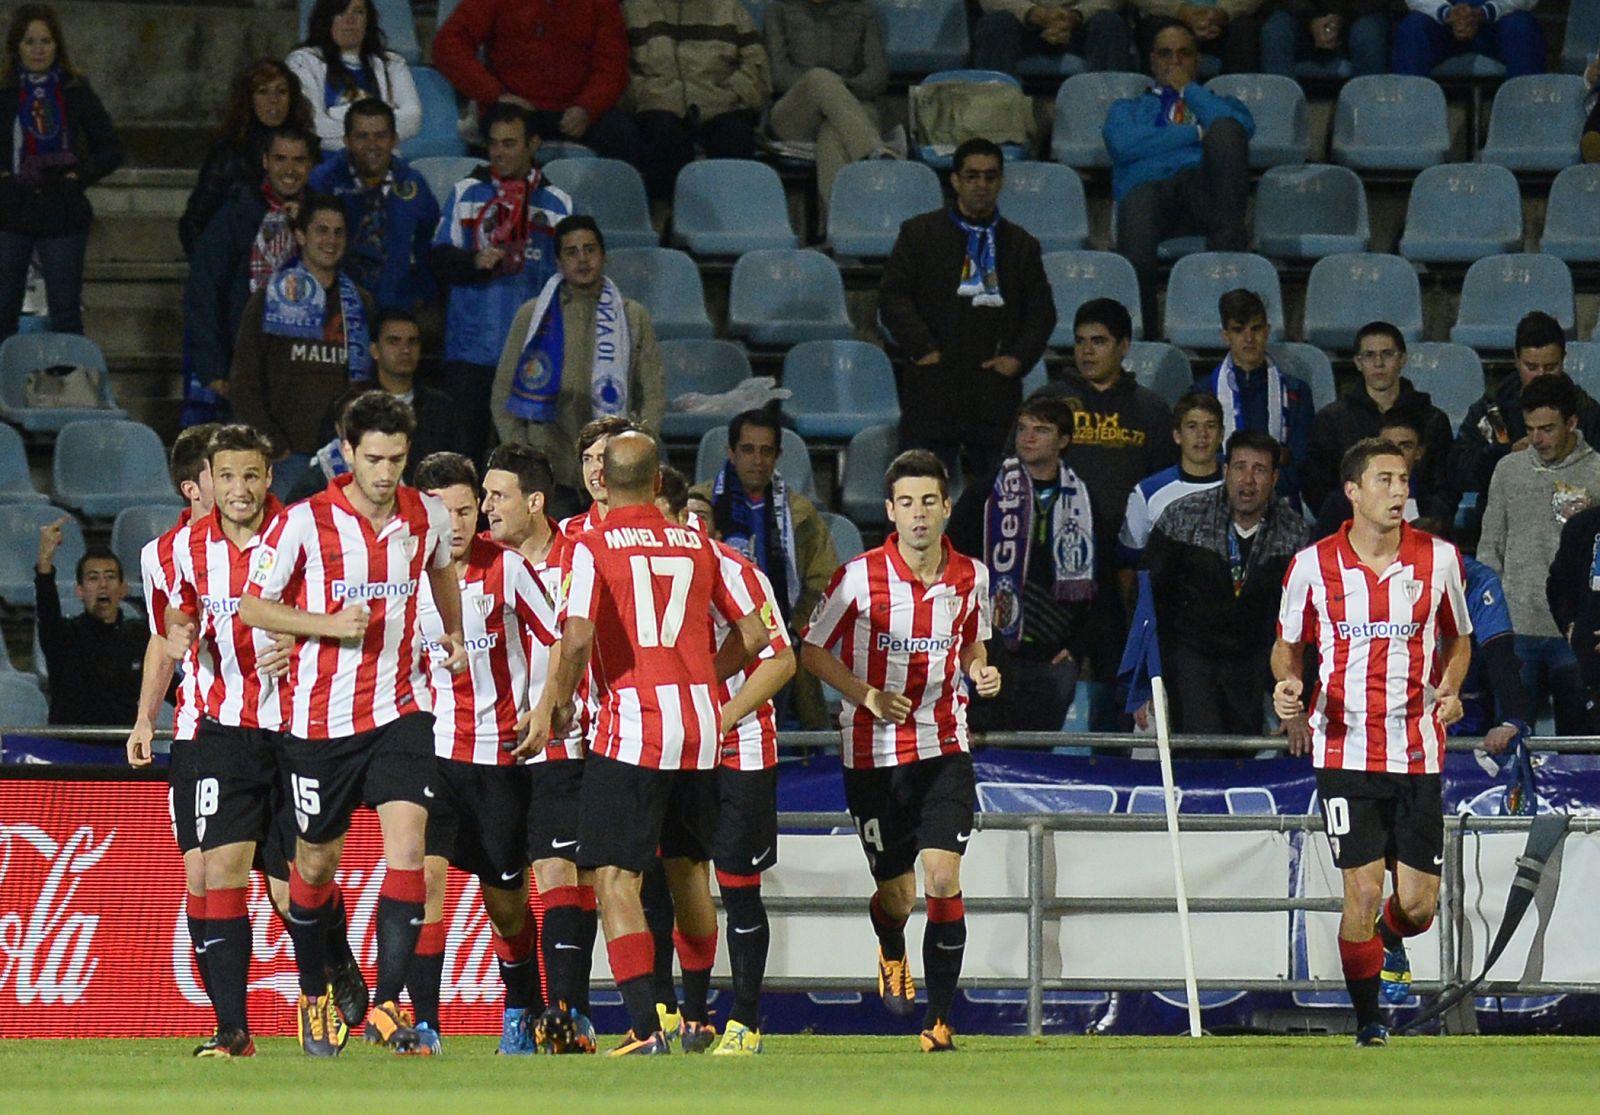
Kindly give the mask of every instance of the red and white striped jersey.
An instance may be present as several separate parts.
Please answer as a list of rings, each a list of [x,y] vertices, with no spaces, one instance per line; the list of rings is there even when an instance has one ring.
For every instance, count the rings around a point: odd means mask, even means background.
[[[175,580],[174,604],[200,623],[194,650],[196,689],[200,712],[223,726],[281,730],[288,709],[282,684],[258,672],[257,660],[273,643],[272,633],[244,625],[237,615],[255,550],[286,508],[274,496],[268,496],[261,530],[240,549],[225,535],[217,510],[179,530],[174,547]]]
[[[438,758],[484,765],[509,765],[514,760],[502,745],[515,739],[517,721],[529,708],[529,662],[536,645],[548,649],[555,641],[556,616],[554,605],[537,582],[530,564],[516,551],[480,535],[471,541],[460,577],[462,628],[469,667],[455,675],[442,665],[448,655],[442,645],[445,630],[427,578],[422,579],[417,620],[422,651],[428,658],[428,677],[435,720],[435,751]]]
[[[345,492],[354,477],[347,475],[335,479],[327,489],[289,508],[256,550],[246,591],[269,601],[279,601],[315,614],[331,614],[348,605],[366,605],[371,619],[362,642],[347,644],[330,638],[297,641],[285,679],[292,711],[287,731],[303,739],[331,739],[373,730],[405,715],[430,709],[430,697],[415,644],[418,583],[428,569],[445,569],[451,564],[449,516],[439,500],[407,486],[398,487],[395,514],[379,531],[351,505]]]
[[[563,739],[549,741],[545,748],[527,761],[531,764],[554,760],[583,758],[585,742],[593,731],[597,715],[588,671],[584,672],[576,692],[577,714]],[[557,638],[560,632],[559,622],[563,601],[563,587],[569,569],[572,542],[553,521],[547,520],[553,533],[551,545],[543,559],[532,567],[535,578],[557,615]],[[549,680],[553,647],[535,645],[530,654],[530,700],[537,702]]]
[[[709,770],[717,767],[720,743],[713,609],[732,624],[756,610],[734,563],[722,555],[705,535],[670,524],[653,504],[611,509],[601,527],[573,541],[565,617],[588,619],[595,627],[591,669],[600,711],[592,750],[609,758],[653,769]]]
[[[143,547],[140,556],[140,573],[151,633],[159,639],[167,636],[166,614],[169,607],[176,606],[174,587],[176,576],[174,549],[177,536],[190,522],[191,510],[185,507],[172,528]],[[192,645],[182,661],[181,677],[175,692],[173,737],[174,741],[189,741],[195,737],[200,716],[195,667],[195,649]]]
[[[581,513],[561,520],[559,524],[560,533],[570,539],[575,539],[593,530],[599,529],[604,520],[600,513],[598,504],[591,504],[589,508]]]
[[[905,694],[915,709],[904,725],[878,721],[868,708],[845,701],[839,721],[846,742],[842,752],[844,767],[858,769],[889,767],[969,750],[966,710],[969,698],[959,664],[963,648],[991,637],[987,568],[952,549],[947,539],[941,539],[946,569],[938,581],[928,587],[913,573],[898,550],[897,535],[891,534],[882,546],[859,555],[837,570],[801,636],[805,642],[834,652],[851,672],[881,692]]]
[[[771,641],[744,670],[722,682],[719,702],[725,705],[736,694],[762,661],[769,660],[792,646],[784,625],[774,591],[768,578],[758,566],[730,547],[718,542],[718,549],[737,563],[747,593],[757,605]],[[747,715],[725,733],[722,740],[720,765],[731,769],[751,771],[770,769],[777,762],[776,749],[777,728],[774,703],[769,700]],[[719,647],[732,628],[719,617],[716,626],[716,641]]]
[[[1443,674],[1440,639],[1471,634],[1472,627],[1466,604],[1464,563],[1454,545],[1404,524],[1397,559],[1379,575],[1361,564],[1349,542],[1349,522],[1340,531],[1297,553],[1287,570],[1278,626],[1279,637],[1289,643],[1315,643],[1320,655],[1319,678],[1309,712],[1316,768],[1431,775],[1441,772],[1446,731],[1439,721],[1435,689]]]

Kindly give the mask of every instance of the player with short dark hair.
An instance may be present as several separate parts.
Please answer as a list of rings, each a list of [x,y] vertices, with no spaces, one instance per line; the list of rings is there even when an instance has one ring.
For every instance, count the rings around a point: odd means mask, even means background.
[[[609,415],[597,418],[584,425],[580,431],[578,441],[581,474],[586,492],[593,502],[586,512],[561,520],[560,531],[571,538],[598,527],[606,515],[608,506],[603,468],[604,453],[608,438],[641,428],[625,416]]]

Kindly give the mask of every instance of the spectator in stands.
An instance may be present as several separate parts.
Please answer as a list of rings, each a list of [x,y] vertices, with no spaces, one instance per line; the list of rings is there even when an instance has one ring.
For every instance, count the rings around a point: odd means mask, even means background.
[[[326,150],[342,148],[346,135],[344,118],[353,103],[370,97],[382,100],[393,108],[398,139],[401,144],[420,133],[423,109],[409,67],[401,56],[387,49],[376,9],[366,0],[316,0],[309,17],[306,40],[285,59],[311,104],[315,132]]]
[[[1399,449],[1410,470],[1410,492],[1403,509],[1403,518],[1407,523],[1425,519],[1433,523],[1453,524],[1454,507],[1435,485],[1433,462],[1436,446],[1429,443],[1436,439],[1425,431],[1425,423],[1417,411],[1397,407],[1381,415],[1373,436],[1392,443]],[[1312,539],[1319,540],[1336,532],[1354,513],[1341,484],[1329,492],[1317,509],[1317,518]]]
[[[302,201],[293,224],[296,257],[275,272],[266,286],[252,294],[244,310],[234,351],[229,386],[235,417],[268,436],[281,453],[273,468],[272,490],[282,499],[297,489],[322,443],[320,436],[333,405],[355,381],[372,378],[371,327],[376,315],[371,297],[339,268],[348,242],[344,206],[332,196],[310,194]]]
[[[262,58],[250,66],[235,81],[219,136],[207,153],[179,224],[179,235],[185,256],[191,256],[202,232],[236,187],[257,188],[261,182],[267,145],[275,129],[288,124],[313,135],[310,103],[300,90],[299,80],[283,61],[273,58]]]
[[[85,611],[70,620],[63,618],[53,559],[63,540],[62,526],[71,516],[65,516],[41,528],[35,573],[36,617],[39,640],[51,678],[49,724],[116,726],[125,727],[135,721],[148,633],[143,620],[122,615],[120,607],[128,588],[120,560],[105,546],[91,546],[77,562],[75,591]]]
[[[569,195],[546,182],[535,159],[541,141],[527,109],[501,101],[491,106],[482,119],[488,139],[489,163],[456,184],[444,208],[428,261],[437,279],[449,288],[445,340],[445,388],[460,410],[462,442],[456,449],[477,461],[487,452],[491,426],[490,398],[498,362],[517,309],[540,293],[558,270],[555,226],[574,211]]]
[[[1130,27],[1121,12],[1120,0],[979,0],[983,14],[975,26],[973,38],[973,67],[1016,74],[1018,63],[1024,56],[1072,53],[1083,57],[1089,71],[1126,71],[1132,68]]]
[[[1395,74],[1430,76],[1437,65],[1456,55],[1469,52],[1485,54],[1504,64],[1507,78],[1545,72],[1545,39],[1533,10],[1538,0],[1460,0],[1456,2],[1437,2],[1433,0],[1405,0],[1408,11],[1394,29],[1391,68]]]
[[[998,697],[974,701],[969,707],[969,724],[979,730],[1059,731],[1075,696],[1079,658],[1088,642],[1086,622],[1097,587],[1097,566],[1109,557],[1097,552],[1090,487],[1064,462],[1076,419],[1070,404],[1058,396],[1038,394],[1022,402],[1015,419],[1015,455],[1003,462],[997,474],[967,484],[951,516],[948,534],[953,548],[984,561],[989,569],[994,635],[988,646],[989,663],[1001,670],[1004,682]]]
[[[1151,530],[1167,505],[1185,496],[1214,488],[1222,482],[1223,474],[1219,463],[1223,417],[1220,405],[1213,394],[1191,393],[1178,400],[1173,409],[1173,440],[1179,451],[1179,462],[1138,482],[1127,497],[1126,510],[1118,541],[1118,559],[1124,573],[1123,582],[1125,595],[1132,590],[1132,571],[1140,565]]]
[[[1140,17],[1140,30],[1150,44],[1149,53],[1155,55],[1154,38],[1167,21],[1176,21],[1189,30],[1200,50],[1215,60],[1223,73],[1251,73],[1259,71],[1261,22],[1257,14],[1262,5],[1260,0],[1131,0]]]
[[[1587,114],[1580,141],[1580,155],[1585,163],[1600,163],[1600,51],[1598,49],[1585,68],[1584,75],[1585,84],[1590,87],[1585,102]]]
[[[1390,413],[1411,413],[1422,432],[1420,460],[1412,462],[1414,489],[1432,494],[1440,490],[1451,441],[1449,418],[1431,402],[1431,395],[1417,390],[1402,374],[1406,361],[1406,345],[1400,330],[1388,322],[1376,321],[1363,325],[1356,334],[1355,365],[1362,378],[1362,386],[1324,407],[1313,416],[1307,453],[1301,471],[1305,506],[1316,512],[1333,493],[1343,491],[1338,475],[1343,454],[1360,439],[1376,436]],[[1423,514],[1453,523],[1455,507],[1431,506]]]
[[[757,148],[756,121],[771,99],[769,60],[760,35],[741,0],[630,0],[623,8],[631,47],[630,76],[625,103],[631,110],[629,145],[635,150],[650,198],[670,200],[679,171],[693,159],[697,145],[711,158],[753,158]]]
[[[880,20],[867,0],[778,0],[765,10],[764,28],[774,90],[779,95],[770,112],[769,127],[778,140],[815,143],[817,184],[821,221],[825,225],[833,181],[843,164],[872,157],[905,156],[903,129],[898,151],[880,135],[880,120],[875,101],[887,89],[888,69]]]
[[[1117,204],[1117,246],[1134,266],[1139,278],[1145,337],[1154,339],[1160,332],[1156,284],[1159,242],[1175,235],[1205,233],[1208,251],[1244,251],[1249,247],[1245,216],[1249,185],[1248,146],[1255,125],[1249,109],[1237,98],[1216,96],[1197,82],[1200,42],[1188,24],[1167,21],[1154,35],[1150,54],[1155,87],[1139,97],[1118,100],[1111,105],[1102,133],[1113,163],[1113,191]]]
[[[1581,684],[1584,718],[1580,731],[1584,735],[1600,735],[1600,584],[1594,573],[1600,558],[1600,506],[1594,506],[1574,514],[1562,528],[1556,553],[1546,580],[1546,598],[1555,625],[1573,652],[1577,664]]]
[[[1562,529],[1569,519],[1600,501],[1600,458],[1579,430],[1576,386],[1566,376],[1540,375],[1521,391],[1520,401],[1529,447],[1505,456],[1495,468],[1488,490],[1477,556],[1502,578],[1514,625],[1516,657],[1522,663],[1523,683],[1530,694],[1549,693],[1559,735],[1579,734],[1584,726],[1583,692],[1573,651],[1556,625],[1547,598],[1547,578],[1558,549]]]
[[[1261,72],[1293,78],[1298,63],[1311,63],[1330,68],[1340,62],[1348,62],[1352,77],[1387,73],[1389,57],[1389,0],[1279,0],[1276,8],[1261,27]]]
[[[433,62],[460,94],[475,102],[480,116],[499,100],[515,102],[530,110],[533,129],[545,140],[578,140],[602,156],[636,161],[628,121],[617,105],[628,81],[628,40],[618,0],[572,0],[559,4],[513,0],[463,0],[437,30],[433,44]]]
[[[239,185],[207,224],[192,253],[183,295],[185,399],[182,425],[189,426],[227,415],[228,380],[235,340],[246,303],[295,252],[292,219],[305,190],[316,150],[314,137],[288,124],[273,130],[263,160],[264,177],[260,185]]]
[[[343,267],[345,272],[372,295],[378,308],[415,310],[419,304],[433,300],[437,288],[427,262],[440,211],[439,205],[425,179],[395,153],[397,138],[393,109],[378,98],[366,98],[351,105],[345,116],[345,149],[314,169],[310,178],[310,189],[338,197],[345,206],[349,241]]]
[[[1003,155],[997,144],[974,138],[955,149],[949,179],[956,198],[952,207],[922,214],[903,223],[885,267],[880,292],[879,314],[904,359],[900,378],[901,448],[928,448],[937,454],[954,477],[964,450],[972,477],[995,473],[1021,396],[1021,377],[1042,358],[1057,315],[1037,239],[999,214],[997,203],[1003,184]]]
[[[1445,494],[1459,505],[1461,492],[1485,492],[1497,463],[1509,453],[1524,449],[1529,444],[1520,403],[1520,392],[1540,375],[1565,376],[1566,337],[1558,321],[1542,311],[1531,312],[1518,322],[1512,349],[1517,375],[1505,377],[1495,389],[1488,392],[1469,409],[1457,433],[1443,478],[1451,490]],[[1578,428],[1589,445],[1600,444],[1600,404],[1577,387]]]
[[[1264,728],[1265,694],[1272,684],[1269,662],[1284,579],[1292,556],[1308,543],[1308,530],[1302,515],[1286,500],[1274,494],[1282,448],[1272,436],[1258,429],[1239,429],[1227,438],[1224,482],[1219,488],[1186,496],[1170,504],[1157,520],[1144,556],[1144,567],[1150,571],[1167,678],[1171,679],[1173,728],[1191,734],[1261,735]]]
[[[6,37],[4,69],[0,71],[0,103],[15,106],[14,116],[0,124],[0,343],[17,332],[31,262],[36,255],[44,278],[51,331],[82,334],[81,296],[87,241],[93,214],[86,190],[121,165],[124,153],[109,116],[87,79],[72,66],[56,13],[45,4],[23,3],[14,10]]]
[[[567,216],[555,228],[559,269],[534,299],[523,304],[512,320],[498,364],[490,400],[491,411],[502,444],[520,443],[541,451],[549,461],[557,483],[577,491],[583,488],[577,449],[579,431],[594,418],[612,414],[628,416],[653,436],[658,436],[665,407],[665,381],[653,326],[647,310],[637,301],[626,298],[606,274],[603,232],[591,216]]]
[[[1218,397],[1224,416],[1224,437],[1231,437],[1236,429],[1254,429],[1268,432],[1283,450],[1277,473],[1278,492],[1299,508],[1302,485],[1300,471],[1308,456],[1313,409],[1311,390],[1304,381],[1280,370],[1265,348],[1270,331],[1265,303],[1257,293],[1241,288],[1227,292],[1218,300],[1219,315],[1228,355],[1205,381],[1205,389]]]

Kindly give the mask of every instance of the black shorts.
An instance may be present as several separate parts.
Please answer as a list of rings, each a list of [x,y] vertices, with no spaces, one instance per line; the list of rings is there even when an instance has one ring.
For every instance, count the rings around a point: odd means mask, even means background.
[[[750,771],[721,767],[716,772],[719,804],[717,825],[711,848],[712,859],[718,870],[731,875],[756,875],[775,866],[777,862],[778,825],[777,818],[777,768]]]
[[[532,764],[527,767],[531,788],[526,824],[528,857],[531,863],[546,859],[561,859],[576,862],[579,831],[579,820],[585,763],[584,759],[558,759]]]
[[[267,837],[273,816],[274,788],[278,782],[277,746],[273,734],[256,729],[227,726],[209,718],[202,718],[191,746],[195,776],[194,791],[186,805],[194,813],[193,825],[203,851],[243,842],[261,844]],[[174,805],[182,809],[186,803],[174,797]]]
[[[282,774],[272,793],[272,811],[267,833],[263,841],[257,845],[253,866],[268,878],[287,881],[289,876],[289,866],[295,857],[297,836],[295,815],[283,790]]]
[[[513,891],[520,887],[528,864],[526,830],[529,794],[527,768],[519,766],[496,766],[436,758],[436,775],[431,783],[425,844],[427,855],[444,857],[454,867],[477,876],[484,886]]]
[[[885,768],[844,770],[845,797],[875,881],[892,880],[914,869],[918,853],[930,848],[963,855],[972,832],[976,796],[973,764],[970,754],[960,753]]]
[[[174,740],[170,748],[168,768],[169,789],[168,804],[175,842],[181,854],[201,848],[201,843],[195,824],[196,784],[199,776],[196,764],[194,740]]]
[[[1342,869],[1355,868],[1379,860],[1393,859],[1425,874],[1440,876],[1443,862],[1443,818],[1440,776],[1322,769],[1316,770],[1316,784],[1335,864]]]
[[[589,869],[608,866],[642,874],[659,857],[707,861],[716,826],[717,791],[714,771],[665,771],[642,767],[591,754],[585,761],[579,823],[578,867]]]
[[[328,843],[346,834],[355,809],[363,803],[374,807],[390,801],[409,801],[427,808],[432,794],[430,787],[435,771],[432,713],[413,713],[369,732],[323,740],[307,740],[287,734],[281,736],[284,758],[284,781],[300,837],[312,844]]]

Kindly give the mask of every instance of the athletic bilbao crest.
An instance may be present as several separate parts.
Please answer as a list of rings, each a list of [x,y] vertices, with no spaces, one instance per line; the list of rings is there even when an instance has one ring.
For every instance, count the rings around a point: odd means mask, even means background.
[[[479,617],[486,619],[490,616],[494,608],[494,601],[492,597],[478,592],[471,597],[473,609]]]
[[[1407,602],[1414,605],[1421,599],[1424,586],[1420,580],[1411,579],[1402,583],[1401,590]]]

